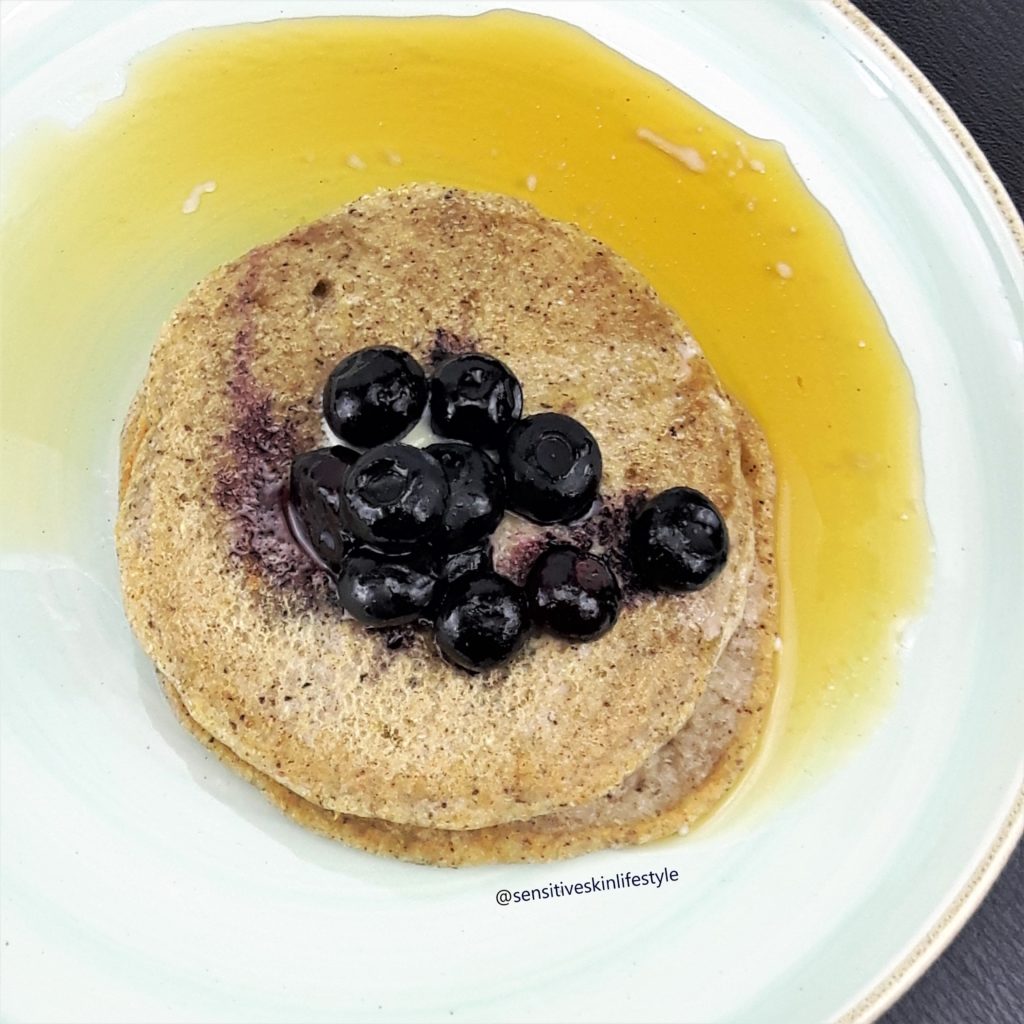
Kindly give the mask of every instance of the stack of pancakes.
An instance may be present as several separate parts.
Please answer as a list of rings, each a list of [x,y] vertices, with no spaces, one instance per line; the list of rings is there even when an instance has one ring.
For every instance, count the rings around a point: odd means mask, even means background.
[[[124,429],[117,541],[127,615],[184,724],[287,813],[310,828],[368,850],[435,865],[547,859],[662,837],[683,829],[722,797],[750,757],[772,692],[776,605],[772,464],[765,440],[753,421],[725,392],[690,334],[636,271],[597,241],[510,198],[428,185],[375,193],[242,257],[200,283],[164,328]],[[523,382],[527,414],[550,409],[575,416],[599,439],[604,461],[600,507],[589,524],[548,530],[508,515],[495,536],[495,567],[517,579],[549,537],[575,539],[617,560],[629,514],[646,496],[682,484],[706,493],[725,516],[731,543],[727,568],[703,591],[682,595],[644,593],[629,583],[617,626],[596,642],[575,644],[540,633],[506,666],[474,677],[441,661],[426,630],[369,630],[339,614],[328,578],[292,544],[281,509],[291,457],[325,443],[319,401],[327,373],[345,355],[369,345],[399,345],[428,367],[453,352],[478,350],[502,359]]]

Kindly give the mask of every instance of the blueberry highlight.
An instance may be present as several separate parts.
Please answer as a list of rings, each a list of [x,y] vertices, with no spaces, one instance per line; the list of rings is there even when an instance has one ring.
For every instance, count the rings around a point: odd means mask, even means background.
[[[323,410],[328,426],[335,435],[347,444],[360,448],[367,448],[400,438],[418,422],[426,405],[428,386],[423,369],[410,354],[398,348],[383,346],[363,349],[348,356],[337,365],[328,377],[323,394]]]
[[[462,442],[445,442],[430,445],[424,450],[441,464],[448,484],[448,497],[444,511],[439,539],[446,551],[458,551],[475,545],[491,535],[501,521],[505,507],[505,491],[504,478],[498,463],[487,453]]]
[[[423,450],[399,443],[391,443],[371,449],[358,458],[346,476],[342,493],[342,513],[345,524],[358,539],[377,549],[394,553],[409,552],[435,534],[442,527],[449,491],[444,471],[436,459]]]
[[[432,429],[440,435],[467,441],[485,448],[499,448],[512,424],[522,415],[523,395],[521,384],[504,363],[490,356],[469,353],[449,359],[438,368],[430,384],[430,412]]]
[[[445,591],[435,623],[435,637],[439,651],[447,661],[471,672],[479,672],[496,666],[510,659],[524,644],[530,629],[529,609],[524,592],[508,579],[495,573],[462,575]]]
[[[337,582],[337,594],[340,605],[359,622],[371,628],[407,624],[428,616],[434,601],[437,578],[434,566],[426,560],[401,558],[362,548],[348,558]]]
[[[290,471],[288,498],[290,509],[289,520],[298,543],[314,560],[333,573],[340,571],[345,552],[353,540],[341,521],[342,488],[349,469],[358,457],[357,453],[339,445],[300,454],[293,460]]]
[[[676,487],[660,493],[641,508],[631,526],[629,538],[629,554],[635,571],[641,582],[653,589],[677,593],[696,591],[708,585],[720,574],[728,559],[729,540],[724,518],[708,497],[689,487]]]
[[[525,585],[534,621],[541,627],[561,636],[575,640],[593,640],[609,631],[617,619],[622,596],[618,581],[608,564],[600,557],[570,545],[554,545],[540,555],[531,568]]]
[[[481,546],[452,553],[446,559],[441,571],[441,579],[443,584],[448,585],[460,577],[467,575],[493,572],[493,555],[489,543]]]
[[[597,496],[602,474],[602,457],[597,441],[589,431],[573,418],[559,413],[542,413],[520,420],[510,430],[503,458],[508,494],[508,507],[528,519],[541,524],[567,523],[580,518],[590,510]]]

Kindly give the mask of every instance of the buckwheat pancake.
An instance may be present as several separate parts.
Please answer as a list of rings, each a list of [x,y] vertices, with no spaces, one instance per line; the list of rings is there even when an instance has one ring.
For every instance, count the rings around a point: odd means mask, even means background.
[[[742,614],[753,557],[752,515],[740,462],[740,437],[730,403],[695,342],[639,275],[600,243],[511,199],[429,185],[374,193],[241,258],[201,282],[164,327],[124,433],[117,541],[126,611],[140,641],[197,723],[251,766],[310,802],[332,811],[412,825],[466,830],[527,818],[584,802],[615,787],[682,728]],[[547,409],[569,413],[588,425],[604,452],[603,508],[583,530],[614,539],[641,495],[684,483],[707,494],[724,514],[732,543],[727,569],[707,588],[691,595],[631,595],[614,630],[594,643],[574,645],[537,635],[509,665],[476,678],[442,663],[426,634],[372,631],[341,617],[330,596],[330,581],[289,542],[278,496],[293,455],[323,443],[319,401],[326,373],[346,353],[377,344],[400,344],[423,362],[475,348],[505,360],[523,383],[529,413]],[[535,550],[513,530],[504,535],[495,561],[512,568]]]
[[[160,679],[171,703],[183,724],[233,770],[262,790],[271,802],[303,826],[367,851],[426,864],[453,866],[493,862],[542,861],[577,855],[597,849],[641,843],[679,833],[719,802],[746,766],[758,740],[773,692],[777,610],[773,515],[775,483],[769,450],[754,421],[742,413],[744,469],[753,501],[756,557],[742,619],[715,667],[689,721],[678,734],[610,792],[571,809],[528,820],[472,830],[445,830],[396,825],[389,822],[336,814],[309,802],[250,766],[201,728],[188,714],[171,682]]]

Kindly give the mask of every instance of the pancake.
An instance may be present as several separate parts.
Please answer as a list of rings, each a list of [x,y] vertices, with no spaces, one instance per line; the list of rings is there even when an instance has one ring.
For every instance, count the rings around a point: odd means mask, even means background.
[[[634,269],[576,227],[546,219],[527,203],[428,185],[372,194],[213,273],[189,295],[162,332],[122,439],[122,495],[116,532],[126,612],[139,640],[199,726],[258,771],[312,803],[334,812],[430,828],[475,829],[573,807],[612,789],[681,730],[741,617],[753,558],[752,519],[740,461],[740,437],[730,402],[695,342]],[[375,344],[399,344],[427,365],[450,353],[478,349],[506,361],[523,383],[527,413],[551,409],[578,417],[598,439],[605,459],[600,511],[581,527],[582,539],[616,541],[642,495],[682,483],[707,493],[724,514],[732,542],[728,566],[701,592],[681,596],[629,593],[617,626],[597,642],[575,645],[538,634],[510,664],[476,678],[443,663],[425,632],[371,631],[341,618],[330,596],[330,582],[289,542],[278,499],[292,456],[323,443],[319,398],[328,371],[345,354]],[[537,552],[528,530],[503,529],[495,562],[512,574]]]
[[[742,619],[711,674],[692,716],[679,733],[611,792],[572,809],[535,819],[472,830],[427,829],[335,814],[305,800],[253,768],[212,737],[190,717],[171,682],[161,679],[170,702],[185,726],[233,770],[258,787],[271,802],[303,826],[366,851],[439,866],[551,860],[609,847],[637,844],[679,833],[715,806],[747,766],[761,732],[773,694],[777,617],[773,514],[775,483],[769,450],[755,422],[742,415],[744,467],[754,504],[756,560]]]

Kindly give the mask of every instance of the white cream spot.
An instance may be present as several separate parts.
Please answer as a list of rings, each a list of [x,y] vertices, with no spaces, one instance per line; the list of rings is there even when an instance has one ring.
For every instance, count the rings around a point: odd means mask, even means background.
[[[750,168],[756,172],[762,174],[766,172],[766,168],[763,162],[757,159],[750,159],[749,164]]]
[[[677,348],[679,354],[684,361],[688,361],[698,355],[700,350],[693,336],[688,332],[683,331],[682,340],[678,343]]]
[[[793,278],[793,270],[790,265],[784,262],[779,262],[775,265],[775,269],[779,276],[787,280]]]
[[[389,164],[396,166],[401,165],[403,161],[401,155],[394,151],[388,151],[386,154],[386,158]]]
[[[182,204],[182,214],[192,214],[198,210],[201,202],[202,195],[216,191],[216,182],[211,180],[196,185]]]
[[[857,341],[858,348],[866,348],[867,344],[865,340],[861,339]]]
[[[636,129],[637,138],[649,143],[672,158],[677,160],[690,170],[696,173],[703,173],[706,169],[706,165],[700,153],[694,148],[673,143],[644,127]]]
[[[677,345],[677,351],[680,358],[680,365],[677,371],[677,380],[682,383],[688,380],[692,373],[691,360],[696,353],[688,341],[685,340]]]
[[[525,182],[527,190],[531,192],[535,191],[537,187],[537,176],[532,174],[527,177]]]
[[[773,647],[776,652],[781,652],[783,648],[783,642],[781,636],[775,635],[773,643]]]
[[[353,153],[348,156],[346,162],[349,167],[355,170],[363,170],[366,166],[365,162],[356,154]]]
[[[445,440],[445,439],[434,433],[431,427],[429,408],[425,408],[421,418],[408,434],[401,439],[402,443],[421,448]],[[326,446],[339,445],[353,448],[356,447],[336,436],[328,425],[325,417],[321,416],[321,431]]]
[[[730,400],[720,393],[715,391],[709,393],[708,398],[713,403],[718,406],[721,411],[726,412],[730,411],[732,407]]]
[[[756,200],[752,198],[746,202],[746,210],[753,212],[756,208]]]

